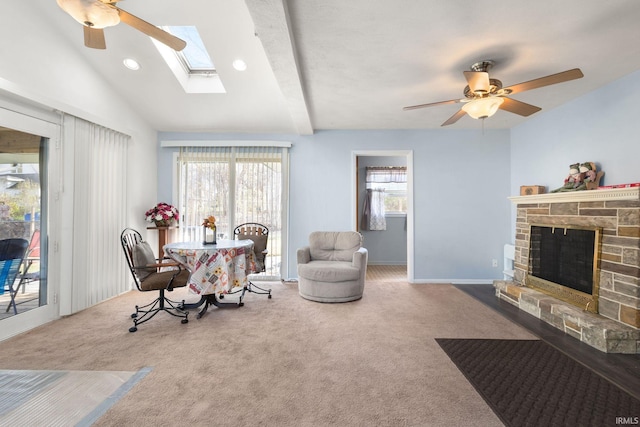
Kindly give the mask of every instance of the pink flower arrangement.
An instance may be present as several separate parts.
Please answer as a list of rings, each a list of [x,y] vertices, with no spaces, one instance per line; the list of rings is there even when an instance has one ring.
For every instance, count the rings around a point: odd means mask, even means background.
[[[150,209],[145,213],[146,221],[158,223],[159,222],[163,223],[167,225],[175,220],[177,222],[179,219],[179,213],[177,209],[173,206],[166,203],[161,202],[151,209]]]

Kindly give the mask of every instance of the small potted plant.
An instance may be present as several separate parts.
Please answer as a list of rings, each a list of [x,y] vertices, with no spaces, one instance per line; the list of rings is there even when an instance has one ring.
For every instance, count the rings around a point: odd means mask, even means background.
[[[161,202],[154,207],[150,209],[145,213],[146,221],[154,223],[156,227],[167,227],[171,225],[179,220],[179,213],[177,209],[173,206],[166,203]]]
[[[216,218],[211,215],[204,219],[202,225],[204,229],[204,234],[203,232],[204,237],[203,242],[204,245],[217,244],[216,237]]]

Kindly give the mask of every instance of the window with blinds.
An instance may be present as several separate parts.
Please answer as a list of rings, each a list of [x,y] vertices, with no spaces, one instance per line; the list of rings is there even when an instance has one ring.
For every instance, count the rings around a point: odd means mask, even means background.
[[[268,255],[265,261],[266,272],[262,276],[277,278],[281,277],[281,271],[283,245],[284,201],[287,195],[285,182],[288,148],[276,147],[181,147],[178,162],[179,183],[178,188],[179,208],[181,216],[179,232],[182,240],[196,241],[202,239],[202,219],[212,214],[216,219],[218,239],[234,239],[233,231],[236,226],[249,222],[257,222],[269,228]]]

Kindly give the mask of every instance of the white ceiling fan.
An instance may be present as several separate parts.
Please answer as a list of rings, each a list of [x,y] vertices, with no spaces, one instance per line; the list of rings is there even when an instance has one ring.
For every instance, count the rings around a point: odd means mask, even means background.
[[[468,84],[464,90],[464,98],[404,107],[403,110],[411,110],[440,105],[459,103],[465,103],[459,110],[440,126],[445,126],[453,124],[466,114],[476,119],[482,119],[492,116],[499,109],[523,116],[528,116],[542,110],[538,107],[507,97],[509,95],[584,77],[582,71],[577,68],[535,79],[503,88],[500,80],[489,78],[488,70],[494,65],[494,61],[486,60],[475,63],[470,67],[470,71],[463,71]]]
[[[115,4],[120,0],[56,0],[59,6],[76,20],[83,25],[85,46],[97,49],[106,49],[104,33],[104,28],[117,25],[120,21],[163,43],[177,51],[183,50],[187,42],[119,8]]]

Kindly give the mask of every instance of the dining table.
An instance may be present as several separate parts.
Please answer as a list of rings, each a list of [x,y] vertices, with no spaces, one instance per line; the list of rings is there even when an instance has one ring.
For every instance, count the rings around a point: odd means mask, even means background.
[[[193,309],[203,306],[196,318],[201,318],[211,304],[219,308],[239,307],[243,306],[242,293],[238,302],[221,302],[225,295],[242,291],[248,284],[248,275],[256,271],[256,266],[252,240],[234,240],[220,239],[214,244],[205,244],[201,242],[178,242],[166,244],[163,248],[166,255],[186,268],[191,273],[187,285],[189,293],[201,296],[198,302],[181,304],[182,309]]]

